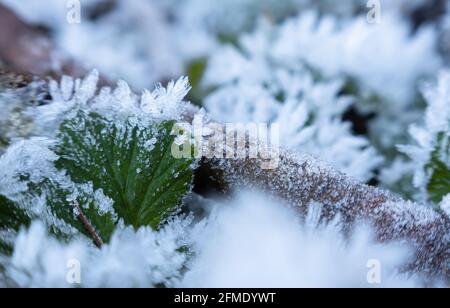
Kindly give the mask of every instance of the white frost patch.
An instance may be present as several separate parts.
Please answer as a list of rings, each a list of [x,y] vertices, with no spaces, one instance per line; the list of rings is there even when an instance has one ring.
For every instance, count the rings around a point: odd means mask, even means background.
[[[277,32],[270,25],[262,23],[258,32],[241,37],[241,50],[227,46],[220,49],[211,58],[203,81],[205,85],[219,87],[204,99],[204,105],[213,118],[228,123],[275,123],[279,125],[280,131],[279,137],[281,146],[290,150],[309,154],[327,162],[340,171],[350,175],[365,183],[374,177],[374,171],[383,161],[366,137],[353,135],[351,124],[341,120],[354,102],[351,97],[339,94],[345,82],[340,76],[334,76],[328,80],[319,80],[299,61],[295,59],[287,63],[281,63],[271,54],[274,36]]]
[[[348,243],[344,239],[338,221],[325,225],[319,224],[320,206],[316,204],[311,206],[310,214],[305,221],[300,220],[294,211],[275,201],[271,201],[265,196],[247,193],[241,195],[231,204],[221,204],[215,207],[208,219],[194,229],[193,234],[197,256],[190,265],[190,269],[182,283],[186,287],[365,287],[414,286],[416,282],[398,274],[396,270],[408,260],[409,255],[408,251],[395,245],[383,245],[375,244],[368,229],[359,227]],[[368,284],[367,277],[369,269],[367,265],[370,260],[378,260],[381,265],[381,284]]]
[[[186,259],[186,255],[178,251],[184,244],[185,229],[191,220],[174,220],[165,228],[158,232],[143,228],[136,232],[131,229],[120,230],[115,233],[110,244],[99,250],[86,241],[79,239],[66,245],[47,235],[46,227],[40,222],[34,222],[28,231],[22,231],[16,240],[14,254],[5,264],[7,276],[21,287],[151,287],[160,284],[171,286],[175,284],[180,275],[180,270]],[[72,284],[67,281],[67,276],[69,272],[68,264],[75,259],[80,264],[81,274],[81,284]]]
[[[86,243],[79,241],[69,245],[63,245],[55,239],[48,236],[46,227],[41,222],[34,222],[29,230],[20,232],[16,240],[14,252],[12,258],[6,261],[6,275],[13,280],[16,285],[23,287],[36,287],[40,286],[53,287],[62,287],[62,282],[65,281],[68,269],[67,268],[68,261],[74,259],[81,260],[87,257]]]
[[[58,129],[61,122],[74,114],[81,108],[86,111],[94,111],[112,120],[130,117],[135,117],[139,123],[154,120],[179,120],[188,105],[183,101],[190,89],[187,77],[183,77],[171,82],[165,87],[159,84],[153,92],[145,90],[142,95],[136,95],[125,81],[119,81],[114,89],[108,87],[98,88],[99,76],[98,71],[94,70],[83,79],[75,79],[66,76],[59,82],[51,81],[49,85],[52,101],[48,104],[29,109],[28,113],[33,118],[37,129],[36,134],[52,136]]]
[[[0,194],[13,199],[19,194],[28,189],[26,182],[21,180],[19,176],[29,175],[30,182],[38,182],[53,173],[55,168],[53,164],[57,157],[48,147],[52,144],[51,140],[44,138],[31,138],[30,140],[17,142],[10,146],[5,154],[0,157]]]
[[[416,83],[421,76],[435,73],[440,65],[439,57],[435,51],[436,33],[430,28],[421,28],[415,35],[411,36],[408,23],[390,12],[384,12],[383,17],[383,22],[375,26],[368,23],[364,15],[340,24],[338,20],[331,16],[320,18],[318,14],[309,12],[286,22],[282,25],[279,37],[273,49],[277,59],[287,64],[291,63],[296,60],[303,60],[319,70],[323,74],[328,77],[343,73],[354,77],[361,82],[364,88],[385,98],[390,102],[395,102],[389,107],[394,108],[396,104],[406,106],[414,99]],[[415,60],[419,58],[428,60],[421,63]]]

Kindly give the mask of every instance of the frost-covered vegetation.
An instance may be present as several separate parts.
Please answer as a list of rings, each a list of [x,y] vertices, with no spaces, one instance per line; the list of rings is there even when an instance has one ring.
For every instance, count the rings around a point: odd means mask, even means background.
[[[58,53],[91,72],[80,78],[58,74],[64,66],[54,60],[51,76],[34,76],[25,80],[0,53],[0,103],[0,287],[355,287],[398,287],[447,286],[450,279],[450,109],[449,27],[450,4],[439,1],[381,0],[381,19],[373,23],[372,8],[365,0],[330,1],[326,0],[110,0],[80,1],[80,23],[69,23],[65,1],[0,0],[30,26],[43,27]],[[278,123],[281,159],[276,170],[261,170],[254,160],[239,158],[228,159],[175,158],[172,151],[174,146],[188,146],[191,153],[198,152],[198,140],[176,136],[174,128],[190,129],[194,115],[202,115],[205,126],[220,123]],[[381,281],[374,282],[367,277],[373,260],[381,266]],[[204,129],[200,137],[207,139],[211,131]],[[80,274],[69,277],[78,263]]]

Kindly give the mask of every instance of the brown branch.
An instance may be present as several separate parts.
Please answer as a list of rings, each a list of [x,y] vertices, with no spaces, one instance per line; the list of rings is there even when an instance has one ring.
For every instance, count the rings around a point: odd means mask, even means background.
[[[76,212],[77,216],[77,217],[83,225],[85,229],[88,233],[97,247],[101,249],[104,244],[104,243],[100,236],[98,234],[93,226],[83,212],[77,201],[75,201],[74,203],[73,201],[73,206]]]
[[[294,154],[288,151],[281,151],[278,167],[273,169],[265,169],[261,167],[267,165],[267,161],[262,159],[203,159],[200,169],[200,176],[216,189],[223,192],[236,191],[248,188],[256,188],[272,194],[285,200],[291,205],[297,208],[301,214],[305,214],[314,203],[319,203],[323,206],[322,219],[331,220],[338,215],[343,221],[345,231],[350,232],[354,227],[356,222],[365,222],[372,226],[379,241],[384,242],[394,241],[404,243],[411,247],[415,253],[415,259],[407,266],[406,270],[434,277],[439,276],[450,281],[450,218],[443,213],[439,213],[425,205],[406,201],[390,192],[366,185],[318,161],[311,156]],[[198,109],[189,108],[184,116],[184,120],[188,122],[192,121]],[[236,144],[245,144],[248,151],[249,141],[248,135],[245,140],[237,140]],[[212,127],[221,124],[211,123],[208,116],[204,125]]]
[[[278,168],[271,170],[261,169],[261,159],[229,160],[216,159],[203,161],[208,169],[215,170],[216,180],[222,183],[225,190],[238,190],[248,187],[262,189],[286,200],[304,214],[310,205],[316,202],[323,204],[323,218],[329,220],[339,215],[342,219],[346,230],[351,231],[357,221],[362,221],[369,223],[374,229],[379,242],[400,241],[415,249],[415,258],[406,269],[433,277],[440,276],[450,278],[450,217],[438,213],[426,206],[405,201],[385,191],[359,183],[355,180],[347,176],[319,163],[313,157],[295,155],[284,151],[281,155],[281,160]]]

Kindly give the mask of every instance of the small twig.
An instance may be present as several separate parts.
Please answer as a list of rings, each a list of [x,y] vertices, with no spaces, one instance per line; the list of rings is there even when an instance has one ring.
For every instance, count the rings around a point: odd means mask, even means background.
[[[414,249],[415,256],[407,266],[407,270],[427,275],[431,277],[439,276],[450,280],[450,269],[448,265],[450,261],[450,218],[423,205],[405,201],[391,193],[359,183],[355,180],[326,166],[319,163],[311,157],[294,154],[282,151],[279,169],[265,170],[261,169],[262,160],[256,159],[222,160],[205,160],[206,168],[216,170],[216,181],[221,182],[225,189],[239,190],[245,187],[251,187],[261,189],[282,198],[287,201],[302,213],[306,213],[310,204],[319,203],[323,205],[323,219],[330,220],[339,215],[342,219],[346,230],[352,230],[356,222],[365,221],[373,227],[377,238],[380,242],[398,241],[406,244]]]
[[[74,201],[73,204],[77,214],[77,218],[80,220],[84,227],[91,237],[93,241],[98,248],[103,248],[101,247],[105,244],[101,238],[97,233],[95,229],[84,214],[82,210],[77,201]]]

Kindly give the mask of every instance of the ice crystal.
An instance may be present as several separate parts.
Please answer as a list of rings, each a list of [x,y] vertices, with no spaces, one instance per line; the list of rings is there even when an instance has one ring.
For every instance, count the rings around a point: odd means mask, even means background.
[[[171,222],[163,229],[157,232],[145,228],[135,231],[131,229],[119,230],[114,234],[110,244],[98,250],[86,241],[80,240],[65,244],[48,235],[45,226],[38,222],[33,223],[29,230],[22,230],[15,243],[14,254],[1,263],[6,266],[6,276],[19,287],[155,287],[163,285],[168,286],[174,285],[179,278],[181,269],[186,260],[186,255],[179,251],[185,244],[185,230],[190,221],[177,219]],[[78,263],[80,271],[80,281],[74,281],[70,279],[70,265],[74,260]]]
[[[63,77],[60,83],[56,81],[51,81],[49,86],[52,99],[50,103],[29,110],[29,113],[34,119],[39,131],[34,133],[45,135],[53,134],[58,128],[62,120],[67,117],[75,114],[79,108],[96,112],[108,118],[115,118],[119,117],[124,118],[132,116],[139,118],[143,120],[147,118],[155,120],[179,120],[186,107],[186,103],[182,101],[190,88],[187,78],[180,78],[178,81],[169,83],[167,88],[159,86],[152,92],[145,90],[142,95],[138,95],[133,92],[125,81],[119,81],[116,88],[112,89],[108,87],[98,88],[99,73],[95,70],[83,79],[74,79],[70,77]]]
[[[382,23],[371,25],[363,16],[341,22],[330,16],[319,17],[314,13],[306,13],[286,22],[281,26],[273,47],[273,53],[276,59],[287,65],[303,61],[315,69],[324,77],[343,75],[350,78],[350,84],[356,83],[360,99],[356,105],[361,111],[374,110],[379,114],[370,124],[371,135],[382,147],[390,149],[405,136],[404,132],[407,126],[417,120],[420,114],[414,104],[417,93],[417,81],[426,76],[432,76],[437,70],[440,64],[440,59],[435,50],[436,34],[431,28],[421,28],[411,36],[409,25],[396,15],[385,11]],[[419,63],[413,59],[428,59]],[[402,117],[397,117],[400,112]]]
[[[409,33],[408,25],[394,15],[384,14],[382,23],[375,25],[370,25],[362,16],[340,26],[332,17],[320,18],[312,12],[291,20],[282,25],[279,35],[274,47],[274,53],[279,60],[290,63],[294,60],[304,60],[327,77],[342,73],[347,74],[362,82],[363,89],[386,98],[390,102],[397,104],[407,104],[413,99],[418,78],[435,73],[439,64],[439,59],[434,50],[436,40],[434,32],[428,28],[421,29],[412,38]],[[425,58],[430,61],[420,63],[413,60],[419,58]],[[385,65],[394,62],[395,66]]]
[[[450,216],[450,194],[443,198],[443,199],[440,205],[440,207],[449,218]]]
[[[270,34],[265,34],[267,29],[242,38],[243,53],[232,47],[225,47],[211,59],[204,81],[206,85],[218,86],[220,87],[205,99],[205,106],[212,116],[225,122],[254,123],[279,123],[281,145],[292,150],[314,155],[328,162],[337,168],[363,181],[368,181],[373,176],[372,171],[379,166],[382,160],[364,137],[352,136],[351,125],[342,121],[343,116],[352,103],[351,97],[338,95],[343,85],[343,79],[336,78],[329,81],[317,82],[311,73],[299,63],[293,62],[290,66],[274,61],[269,53],[271,43]]]
[[[346,239],[342,232],[342,226],[339,219],[327,222],[321,220],[321,204],[310,204],[308,218],[303,219],[281,202],[261,194],[245,193],[238,195],[227,207],[220,204],[215,206],[209,218],[195,227],[193,231],[195,242],[194,248],[198,256],[193,260],[181,286],[190,287],[326,287],[340,286],[363,287],[414,286],[421,281],[398,274],[397,269],[407,262],[410,255],[406,246],[396,243],[385,245],[375,244],[370,229],[361,224],[350,240]],[[382,277],[382,285],[372,284],[367,279],[368,263],[374,259],[383,264]]]

